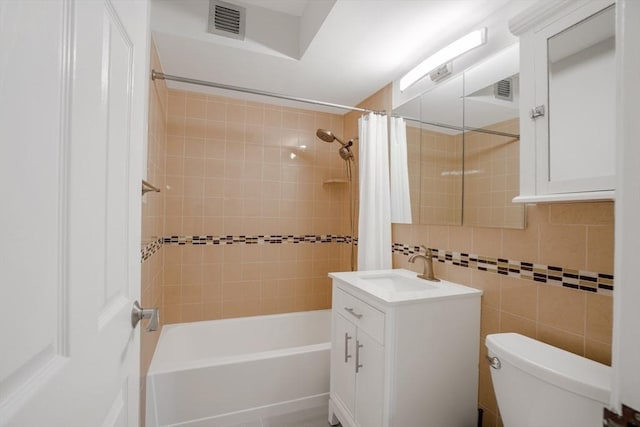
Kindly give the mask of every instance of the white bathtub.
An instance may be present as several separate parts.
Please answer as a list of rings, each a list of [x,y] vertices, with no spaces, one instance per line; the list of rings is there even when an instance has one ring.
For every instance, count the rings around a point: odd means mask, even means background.
[[[315,311],[188,323],[164,326],[148,372],[146,426],[151,427],[169,426],[208,427],[225,427],[255,420],[261,417],[306,409],[326,404],[329,390],[330,341],[331,317],[330,310]]]

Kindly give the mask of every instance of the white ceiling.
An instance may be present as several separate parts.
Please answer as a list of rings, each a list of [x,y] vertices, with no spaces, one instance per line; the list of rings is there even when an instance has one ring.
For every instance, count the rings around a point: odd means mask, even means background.
[[[244,42],[206,33],[208,0],[153,0],[151,24],[164,73],[208,81],[347,105],[355,105],[398,77],[427,56],[471,30],[490,15],[506,5],[511,0],[259,0],[227,1],[247,8],[247,37]],[[168,82],[171,87],[199,91],[208,91],[201,87]]]

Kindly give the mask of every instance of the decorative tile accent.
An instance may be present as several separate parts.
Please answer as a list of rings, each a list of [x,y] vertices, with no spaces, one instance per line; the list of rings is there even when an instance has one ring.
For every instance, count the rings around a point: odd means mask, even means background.
[[[431,248],[435,260],[442,263],[474,269],[521,279],[534,281],[598,294],[612,295],[614,276],[609,274],[551,266],[501,258],[496,258],[458,252],[452,252]],[[176,245],[219,245],[242,244],[288,244],[311,243],[351,243],[351,236],[339,235],[287,235],[229,236],[197,235],[195,236],[172,236],[162,237],[146,245],[142,250],[142,263],[148,259],[159,250],[163,244]],[[398,243],[393,243],[392,252],[408,256],[419,252],[420,246],[409,246]],[[357,238],[353,241],[357,246]]]
[[[464,267],[536,282],[565,287],[588,292],[606,295],[612,295],[613,287],[613,275],[582,270],[577,270],[555,266],[550,266],[508,259],[487,257],[471,254],[456,252],[452,252],[431,248],[435,260],[442,263]],[[411,255],[420,251],[420,246],[409,246],[398,243],[393,243],[393,252],[405,255]]]
[[[334,235],[303,235],[299,236],[289,235],[282,235],[234,236],[217,236],[207,235],[205,236],[171,236],[163,238],[163,244],[182,245],[190,244],[197,245],[213,245],[246,244],[287,244],[310,243],[348,243],[352,240],[350,236]]]
[[[242,235],[238,236],[220,236],[206,235],[196,236],[173,236],[161,237],[156,240],[144,246],[141,251],[141,263],[147,260],[158,251],[163,244],[176,245],[218,245],[241,244],[288,244],[311,243],[350,243],[352,239],[351,236],[335,235],[269,235],[247,236]],[[354,239],[354,243],[357,244],[357,239]]]
[[[144,246],[141,250],[141,263],[147,260],[159,250],[162,246],[164,238],[160,237],[156,240],[151,242]]]

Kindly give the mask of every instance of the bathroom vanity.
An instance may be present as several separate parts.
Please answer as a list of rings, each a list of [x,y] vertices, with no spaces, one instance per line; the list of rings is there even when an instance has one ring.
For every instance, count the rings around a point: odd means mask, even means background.
[[[416,277],[416,273],[402,269],[389,270],[330,273],[333,283],[331,372],[329,423],[336,426],[340,422],[343,427],[377,427],[438,426],[461,427],[476,425],[481,291],[446,281],[430,282]]]

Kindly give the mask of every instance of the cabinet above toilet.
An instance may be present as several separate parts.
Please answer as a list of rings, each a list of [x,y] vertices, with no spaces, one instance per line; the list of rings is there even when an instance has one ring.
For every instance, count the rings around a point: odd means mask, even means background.
[[[566,2],[540,2],[510,20],[509,27],[512,33],[520,37],[520,127],[521,135],[520,158],[520,195],[513,200],[520,202],[549,202],[593,200],[613,200],[615,192],[615,112],[616,102],[615,63],[615,14],[613,0],[577,1]]]

